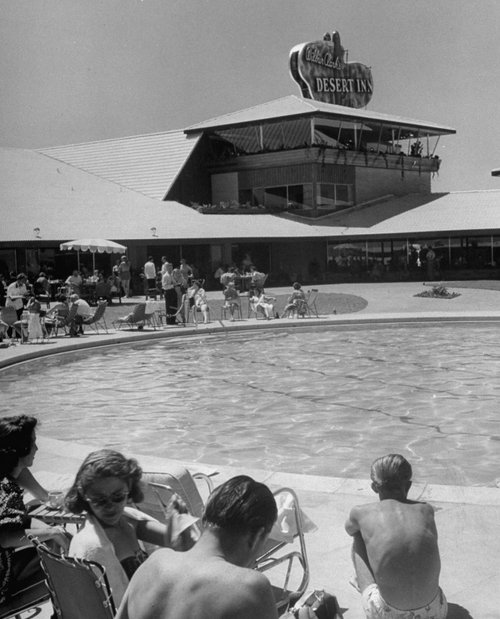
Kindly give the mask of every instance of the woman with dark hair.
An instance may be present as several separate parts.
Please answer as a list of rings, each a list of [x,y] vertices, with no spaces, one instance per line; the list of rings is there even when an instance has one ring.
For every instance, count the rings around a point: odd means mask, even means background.
[[[72,539],[69,552],[71,556],[93,560],[104,566],[113,591],[113,597],[118,606],[124,594],[131,576],[148,556],[138,540],[161,546],[171,545],[171,527],[161,523],[140,511],[131,507],[127,503],[140,503],[143,498],[141,483],[142,471],[135,459],[128,459],[120,453],[109,449],[103,449],[89,454],[80,467],[73,484],[66,496],[66,506],[73,513],[85,513],[85,525]],[[186,515],[184,524],[186,528],[197,520]]]
[[[28,470],[32,466],[37,449],[35,429],[38,420],[27,415],[0,418],[0,605],[12,594],[23,589],[26,584],[44,580],[43,572],[40,566],[35,548],[29,544],[28,535],[32,534],[42,541],[51,541],[56,549],[67,550],[68,540],[63,529],[59,527],[49,527],[31,528],[31,521],[23,500],[23,488],[28,489],[38,498],[44,500],[48,498],[47,492],[41,487]]]

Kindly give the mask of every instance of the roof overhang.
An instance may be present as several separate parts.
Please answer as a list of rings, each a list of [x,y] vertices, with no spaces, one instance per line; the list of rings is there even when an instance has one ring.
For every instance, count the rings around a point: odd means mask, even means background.
[[[216,131],[262,125],[307,118],[313,118],[330,122],[358,124],[373,128],[382,127],[424,137],[456,134],[456,130],[450,127],[429,122],[361,109],[352,108],[309,100],[306,101],[292,95],[254,107],[221,116],[190,126],[183,131],[187,134]]]

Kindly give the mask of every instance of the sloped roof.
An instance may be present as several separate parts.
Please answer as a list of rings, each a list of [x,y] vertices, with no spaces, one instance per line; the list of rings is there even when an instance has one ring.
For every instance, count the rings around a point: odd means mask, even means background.
[[[206,215],[176,202],[153,199],[34,151],[0,147],[0,242],[18,242],[35,241],[34,228],[39,228],[41,240],[58,242],[87,237],[99,237],[120,242],[151,239],[153,226],[159,238],[169,240],[254,239],[322,237],[325,232],[319,228],[269,215]],[[337,233],[341,234],[342,228],[336,228]]]
[[[182,131],[168,131],[168,132],[149,134],[41,149],[37,152],[133,190],[152,198],[163,199],[196,145],[200,136],[188,136]]]
[[[475,191],[453,192],[442,194],[431,194],[428,201],[416,207],[389,217],[369,228],[369,235],[379,235],[448,233],[456,231],[481,232],[493,230],[500,230],[500,190],[479,190]],[[400,198],[394,198],[394,202],[404,200]]]
[[[240,125],[245,125],[258,122],[278,120],[282,118],[321,114],[344,118],[356,119],[362,121],[371,121],[423,131],[427,131],[431,135],[452,134],[456,133],[455,129],[427,121],[423,121],[382,113],[319,102],[314,100],[300,98],[295,95],[290,95],[275,100],[220,116],[192,125],[185,129],[186,133],[193,133],[218,128]]]

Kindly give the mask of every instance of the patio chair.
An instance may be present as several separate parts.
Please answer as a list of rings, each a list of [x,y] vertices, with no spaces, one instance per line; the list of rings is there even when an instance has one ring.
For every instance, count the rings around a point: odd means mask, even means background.
[[[196,482],[202,482],[207,496],[213,489],[212,476],[197,472],[192,474],[184,467],[173,468],[170,472],[144,472],[142,478],[144,485],[144,500],[136,506],[146,513],[165,523],[165,509],[174,493],[178,494],[186,504],[189,513],[200,519],[203,513],[204,501]]]
[[[14,618],[21,619],[21,614],[28,610],[33,611],[33,617],[38,613],[40,604],[50,600],[50,593],[44,580],[34,580],[25,584],[22,588],[13,592],[6,601],[0,606],[0,619]]]
[[[201,533],[201,521],[204,505],[204,501],[201,495],[196,481],[203,481],[207,497],[213,488],[211,477],[202,473],[191,473],[183,467],[179,467],[168,473],[150,472],[142,475],[144,497],[142,502],[137,504],[137,508],[161,522],[169,525],[171,542],[176,550],[187,550],[198,540]],[[175,519],[171,518],[172,513],[169,507],[170,500],[175,493],[186,503],[187,515],[180,515]],[[147,551],[152,550],[148,544],[144,544]]]
[[[300,508],[297,495],[292,489],[284,487],[274,493],[278,508],[278,518],[267,541],[264,553],[257,559],[256,567],[260,572],[265,572],[271,583],[276,602],[277,609],[279,614],[295,604],[306,591],[310,577],[310,570],[307,555],[304,534],[317,529],[316,525],[304,514]]]
[[[237,299],[231,299],[227,305],[225,301],[221,307],[221,320],[227,320],[227,313],[232,314],[229,306],[230,303],[233,307],[233,316],[240,319],[242,319],[241,296]]]
[[[83,320],[82,326],[86,325],[91,327],[98,335],[99,331],[98,332],[99,325],[103,329],[108,333],[108,328],[104,316],[107,306],[107,301],[99,301],[96,310],[93,315],[85,318]]]
[[[59,329],[63,330],[66,335],[70,332],[71,328],[74,323],[78,308],[77,304],[72,304],[68,309],[66,314],[63,308],[57,310],[55,317],[55,321],[53,324],[55,332],[55,336],[57,337],[59,333]]]
[[[116,613],[116,609],[107,577],[104,568],[96,562],[59,555],[53,552],[44,544],[34,537],[30,541],[35,545],[44,571],[52,602],[57,615],[61,619],[113,619]]]
[[[317,309],[316,302],[317,298],[319,294],[319,289],[312,289],[308,291],[306,299],[306,306],[307,306],[306,310],[309,317],[313,315],[317,318],[319,318],[319,314]]]
[[[146,303],[142,302],[134,306],[132,312],[126,316],[117,319],[112,323],[114,328],[120,330],[123,326],[127,326],[132,328],[135,327],[140,330],[144,328],[146,317]]]
[[[15,333],[15,337],[21,337],[22,335],[20,323],[18,320],[17,315],[15,308],[11,307],[4,307],[0,309],[0,321],[2,325],[4,330],[7,331],[10,327],[13,336]]]

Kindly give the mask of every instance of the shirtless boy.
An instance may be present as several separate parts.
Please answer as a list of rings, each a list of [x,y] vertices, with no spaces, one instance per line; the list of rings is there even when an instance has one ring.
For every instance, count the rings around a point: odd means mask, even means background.
[[[193,548],[183,554],[169,549],[160,549],[153,553],[134,575],[115,619],[274,619],[278,617],[270,584],[265,576],[251,568],[259,555],[277,517],[277,507],[271,491],[263,484],[257,482],[246,476],[238,476],[221,485],[210,496],[204,511],[203,522],[204,528],[201,538]]]
[[[426,503],[409,500],[407,495],[411,485],[412,467],[402,455],[390,454],[374,461],[371,470],[372,488],[379,496],[379,502],[357,506],[352,509],[345,526],[347,533],[353,537],[353,559],[359,589],[362,595],[364,610],[368,618],[406,619],[410,610],[423,619],[445,619],[447,612],[447,602],[439,586],[440,562],[433,508]]]

